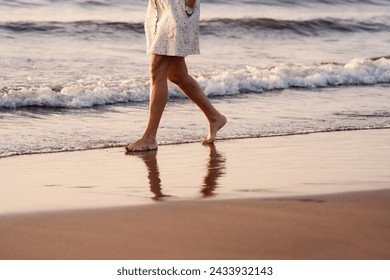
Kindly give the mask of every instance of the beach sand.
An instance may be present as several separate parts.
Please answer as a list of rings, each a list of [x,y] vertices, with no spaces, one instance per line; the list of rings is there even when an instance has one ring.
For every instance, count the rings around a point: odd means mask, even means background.
[[[141,156],[125,156],[122,149],[114,149],[26,156],[0,159],[2,173],[0,229],[0,259],[277,259],[390,259],[390,158],[389,154],[390,130],[372,130],[282,137],[222,141],[210,148],[195,144],[161,146],[157,154],[151,153]]]
[[[150,206],[138,206],[120,209],[79,211],[5,217],[0,217],[0,259],[277,259],[390,259],[390,191],[375,191],[340,195],[265,200],[257,199],[223,201],[175,202]]]

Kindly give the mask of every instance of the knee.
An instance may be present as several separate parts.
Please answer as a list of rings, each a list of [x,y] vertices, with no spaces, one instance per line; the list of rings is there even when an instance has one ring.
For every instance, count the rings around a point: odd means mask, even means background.
[[[152,81],[152,82],[156,82],[164,80],[166,81],[168,73],[169,63],[168,59],[162,56],[154,56],[151,62],[150,69],[150,77]]]
[[[174,73],[169,73],[168,76],[169,81],[175,84],[181,88],[183,89],[192,86],[192,82],[191,78],[188,74],[186,75],[182,75]]]
[[[173,83],[179,86],[183,84],[183,81],[186,79],[182,76],[184,75],[180,75],[177,73],[168,73],[168,80]]]
[[[152,68],[150,72],[150,76],[152,83],[156,83],[162,81],[166,81],[167,77],[167,73],[162,69],[158,67],[154,68]]]

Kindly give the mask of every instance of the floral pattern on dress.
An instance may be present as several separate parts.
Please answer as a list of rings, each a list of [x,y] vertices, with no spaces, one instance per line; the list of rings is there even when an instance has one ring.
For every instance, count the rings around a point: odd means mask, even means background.
[[[178,56],[183,57],[200,53],[199,46],[199,29],[200,1],[197,0],[192,15],[187,15],[185,5],[185,0],[149,0],[145,22],[145,30],[147,46],[147,53],[171,56]]]

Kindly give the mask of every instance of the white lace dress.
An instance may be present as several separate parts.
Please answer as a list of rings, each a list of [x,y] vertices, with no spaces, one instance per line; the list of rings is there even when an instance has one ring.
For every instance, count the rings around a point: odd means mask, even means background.
[[[186,12],[185,0],[149,0],[145,22],[145,30],[147,46],[147,53],[171,56],[178,56],[183,57],[200,53],[199,46],[199,26],[200,0],[197,0],[192,14],[188,15]]]

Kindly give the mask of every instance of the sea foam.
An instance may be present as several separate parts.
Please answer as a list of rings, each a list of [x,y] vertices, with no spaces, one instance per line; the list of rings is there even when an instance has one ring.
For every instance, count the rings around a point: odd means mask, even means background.
[[[244,93],[260,93],[266,91],[296,88],[308,89],[340,86],[363,85],[372,85],[380,83],[390,83],[390,60],[385,58],[378,59],[354,59],[345,64],[333,63],[324,63],[312,65],[283,65],[267,68],[248,66],[237,67],[220,72],[213,72],[195,73],[196,78],[208,96],[232,96]],[[95,77],[94,79],[82,80],[61,85],[39,85],[35,86],[19,85],[0,88],[0,108],[7,109],[26,107],[69,108],[88,108],[94,106],[149,101],[149,84],[145,81],[146,77],[130,80],[116,81],[111,77]],[[184,97],[175,87],[170,86],[169,95],[171,99]]]

